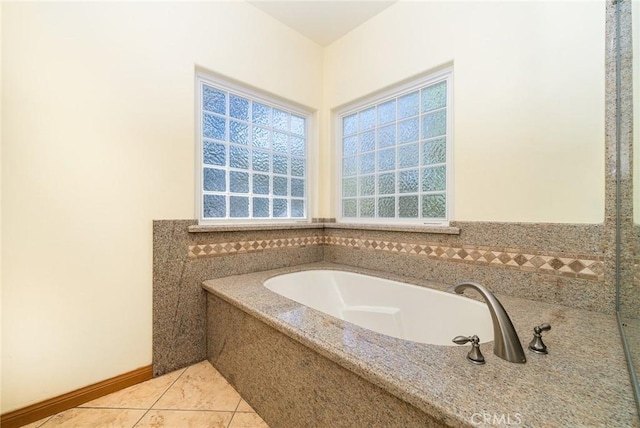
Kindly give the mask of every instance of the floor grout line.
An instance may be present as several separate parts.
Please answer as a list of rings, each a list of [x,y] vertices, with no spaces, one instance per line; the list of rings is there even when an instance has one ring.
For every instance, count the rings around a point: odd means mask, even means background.
[[[243,399],[241,398],[243,397],[241,397],[236,406],[234,410],[234,413],[237,412],[240,405]],[[238,395],[240,395],[239,392]],[[235,391],[235,388],[234,389]]]
[[[236,405],[232,415],[226,428],[229,428],[234,418],[236,413],[237,413],[237,409],[238,409],[243,399],[241,396],[240,396],[240,400],[239,400],[237,405]],[[229,382],[227,380],[227,384],[228,384],[231,386]],[[238,392],[238,395],[240,395],[240,394]],[[216,370],[217,372],[217,369]],[[226,382],[226,379],[225,380]],[[234,389],[235,391],[235,388]],[[237,390],[236,391],[237,393]]]
[[[200,413],[234,413],[234,411],[230,410],[210,410],[190,409],[186,409],[164,408],[156,408],[154,409],[148,409],[150,410],[168,412],[173,412],[173,411],[177,412]]]
[[[101,409],[116,410],[149,410],[145,407],[121,407],[101,406],[79,406],[72,408],[74,409],[78,409],[83,410],[81,409],[97,410]]]
[[[157,407],[159,408],[148,409],[151,410],[172,411],[198,412],[216,412],[235,413],[235,410],[225,410],[203,409],[185,409],[173,408],[169,408]],[[137,409],[140,410],[145,410],[143,409]],[[244,413],[246,412],[242,412],[240,413]]]
[[[136,421],[132,427],[133,428],[135,428],[141,421],[149,412],[159,401],[178,380],[184,375],[189,368],[190,367],[185,367],[182,372],[165,390],[151,405],[140,418]]]
[[[47,418],[46,419],[42,424],[36,426],[38,427],[35,428],[39,428],[43,426],[51,420],[55,415],[52,415]]]
[[[234,412],[226,428],[229,428],[231,425],[235,417],[236,413]]]

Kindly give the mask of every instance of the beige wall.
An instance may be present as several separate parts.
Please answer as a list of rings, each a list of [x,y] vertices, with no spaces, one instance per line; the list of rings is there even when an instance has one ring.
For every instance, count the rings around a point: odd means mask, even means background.
[[[325,49],[324,72],[324,100],[325,112],[400,81],[446,64],[454,63],[454,220],[599,223],[604,219],[604,36],[605,10],[603,2],[399,2]],[[322,148],[328,177],[332,158],[329,123],[325,123]],[[333,186],[323,186],[324,216],[332,216]]]
[[[0,226],[2,223],[2,194],[1,190],[2,186],[2,101],[2,54],[2,14],[3,2],[0,1]],[[0,315],[0,413],[2,408],[2,395],[1,385],[3,384],[3,380],[2,369],[1,371],[3,357],[2,334],[2,326],[3,324],[2,315]],[[2,303],[2,270],[2,227],[0,227],[0,310],[3,308]]]
[[[152,219],[194,218],[194,74],[196,64],[315,109],[321,108],[321,48],[246,3],[22,3],[3,3],[2,18],[2,185],[3,210],[2,215],[2,413],[151,364],[152,244]]]

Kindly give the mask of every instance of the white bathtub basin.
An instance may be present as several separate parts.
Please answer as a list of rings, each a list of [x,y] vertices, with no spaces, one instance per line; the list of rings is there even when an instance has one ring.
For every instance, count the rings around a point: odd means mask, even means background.
[[[355,273],[331,270],[311,270],[277,276],[267,280],[264,284],[268,289],[292,300],[335,317],[374,331],[394,337],[411,341],[436,345],[457,346],[451,341],[455,336],[462,335],[467,336],[478,335],[482,343],[493,341],[493,329],[489,310],[485,304],[457,295],[408,284]]]

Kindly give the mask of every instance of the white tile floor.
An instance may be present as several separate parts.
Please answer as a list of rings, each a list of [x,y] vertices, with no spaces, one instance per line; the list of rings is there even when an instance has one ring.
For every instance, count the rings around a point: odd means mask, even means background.
[[[97,399],[74,408],[25,426],[29,428],[73,427],[84,428],[102,427],[127,428],[269,428],[266,424],[209,362],[205,361]]]

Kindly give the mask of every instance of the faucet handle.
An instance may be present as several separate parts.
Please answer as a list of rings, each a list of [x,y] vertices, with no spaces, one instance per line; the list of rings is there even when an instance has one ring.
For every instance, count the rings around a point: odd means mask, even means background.
[[[541,324],[541,325],[534,327],[534,332],[538,333],[538,334],[542,332],[543,331],[549,331],[551,328],[550,324],[546,323]]]
[[[460,345],[462,345],[473,341],[473,337],[460,336],[456,336],[452,341],[457,344]]]
[[[548,354],[547,347],[543,342],[542,339],[542,331],[549,331],[551,328],[550,324],[546,323],[541,324],[541,325],[534,327],[534,338],[529,344],[528,348],[532,351],[536,353],[543,354]]]
[[[480,350],[479,345],[479,337],[476,335],[468,337],[464,336],[456,336],[453,340],[454,343],[461,345],[471,342],[472,344],[472,348],[467,355],[467,359],[473,363],[478,365],[485,364],[485,360]]]

